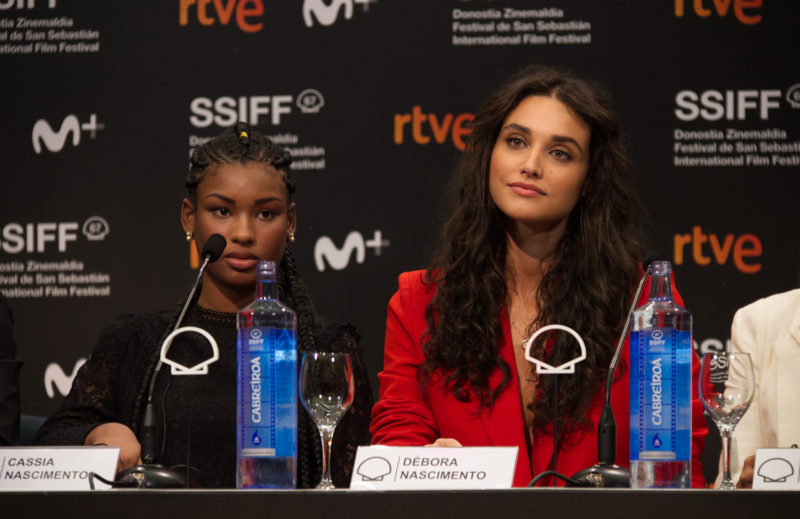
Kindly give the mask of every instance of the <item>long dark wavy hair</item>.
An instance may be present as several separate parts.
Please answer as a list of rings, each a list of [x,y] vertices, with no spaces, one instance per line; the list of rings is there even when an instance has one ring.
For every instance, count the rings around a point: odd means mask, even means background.
[[[251,128],[246,123],[240,122],[219,135],[197,147],[193,152],[190,161],[190,170],[185,183],[189,199],[195,204],[197,187],[214,166],[226,164],[246,164],[252,162],[260,162],[275,167],[282,176],[287,188],[290,202],[296,187],[287,169],[293,160],[287,150]],[[298,332],[298,348],[300,352],[314,350],[316,333],[319,325],[317,316],[300,276],[292,252],[287,247],[278,266],[277,279],[279,299],[297,312]],[[321,474],[322,453],[317,429],[303,409],[298,411],[298,479],[298,488],[311,488],[319,481]],[[149,370],[145,375],[134,407],[132,423],[139,427],[150,378],[159,358],[159,348],[155,349]],[[160,344],[174,327],[184,303],[185,298],[177,306]],[[192,304],[196,304],[201,291],[197,290]]]
[[[467,146],[459,161],[449,189],[450,211],[441,242],[425,278],[438,289],[426,310],[427,330],[422,342],[426,359],[421,368],[423,386],[435,370],[441,370],[453,395],[463,402],[478,398],[481,408],[490,407],[511,382],[512,368],[499,355],[503,333],[498,316],[507,299],[507,249],[506,218],[491,199],[489,188],[490,159],[504,120],[528,96],[548,96],[559,100],[591,129],[589,168],[581,195],[568,218],[566,230],[546,262],[547,266],[535,297],[540,312],[532,327],[558,323],[572,327],[585,339],[587,359],[576,366],[575,376],[561,377],[558,386],[558,414],[553,407],[554,377],[539,377],[532,410],[534,414],[533,432],[543,432],[554,425],[569,430],[578,424],[587,423],[583,415],[602,384],[637,281],[644,252],[638,229],[644,213],[632,180],[632,165],[623,147],[619,121],[604,87],[572,73],[542,66],[528,66],[512,76],[495,91],[476,114]],[[536,356],[555,366],[574,358],[578,350],[573,338],[562,332],[542,338],[536,349]],[[489,385],[490,374],[497,369],[503,374],[502,381],[495,387]]]

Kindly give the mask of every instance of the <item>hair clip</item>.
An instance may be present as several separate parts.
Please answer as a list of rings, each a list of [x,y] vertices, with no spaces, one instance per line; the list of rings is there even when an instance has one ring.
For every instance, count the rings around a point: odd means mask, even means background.
[[[240,139],[245,138],[249,138],[248,133],[245,131],[241,131],[238,138]]]

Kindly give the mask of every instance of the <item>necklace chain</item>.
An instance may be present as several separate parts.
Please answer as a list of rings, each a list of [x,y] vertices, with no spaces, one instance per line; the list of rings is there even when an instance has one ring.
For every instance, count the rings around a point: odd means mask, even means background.
[[[527,334],[521,330],[514,321],[509,314],[509,321],[513,328],[522,338],[520,346],[524,351],[526,343],[533,333]],[[533,332],[535,332],[538,327],[539,326],[534,324]],[[532,323],[533,325],[533,320]]]
[[[538,327],[538,324],[535,324],[535,317],[526,328],[526,330],[533,325],[533,331],[529,334],[519,328],[518,326],[511,317],[509,312],[509,321],[512,327],[522,338],[520,346],[524,351],[526,343]],[[515,294],[522,300],[522,296],[519,291],[515,290],[517,289],[509,283],[507,285],[509,290]],[[509,309],[510,311],[510,302],[509,304]]]

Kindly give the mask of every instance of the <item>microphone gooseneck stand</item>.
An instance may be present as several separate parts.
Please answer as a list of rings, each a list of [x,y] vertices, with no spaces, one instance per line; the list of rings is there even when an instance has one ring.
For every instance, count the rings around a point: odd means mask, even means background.
[[[142,424],[141,453],[142,463],[121,471],[116,475],[113,485],[115,487],[162,488],[181,488],[187,486],[187,480],[181,473],[157,463],[155,459],[155,415],[153,401],[153,394],[157,376],[163,363],[159,360],[150,379],[144,416]],[[172,331],[178,330],[192,300],[207,265],[217,260],[222,254],[226,246],[226,239],[219,234],[212,234],[205,244],[201,253],[203,261],[185,303]]]
[[[540,328],[528,339],[525,345],[525,359],[536,364],[536,370],[539,375],[551,374],[553,378],[553,411],[554,417],[552,421],[553,433],[553,451],[551,461],[552,468],[539,473],[529,482],[528,487],[532,487],[545,477],[552,476],[552,485],[556,486],[556,478],[563,480],[570,486],[590,486],[588,483],[572,479],[558,472],[557,468],[559,441],[558,417],[559,413],[559,401],[558,378],[559,374],[573,374],[576,363],[580,362],[586,358],[586,349],[584,341],[576,331],[566,325],[552,324]],[[542,333],[553,329],[565,331],[573,335],[580,347],[580,354],[571,360],[556,367],[537,359],[530,354],[530,349],[536,337]]]
[[[645,282],[650,273],[650,267],[648,263],[640,280],[629,311],[613,357],[610,365],[605,386],[605,393],[604,404],[598,426],[598,463],[576,473],[572,478],[581,486],[606,487],[630,487],[630,470],[615,464],[616,454],[616,424],[611,403],[611,387],[614,373],[618,365],[623,343],[629,329],[631,316],[635,310]]]
[[[579,481],[561,474],[557,469],[558,449],[558,381],[558,374],[554,374],[554,387],[553,404],[554,408],[553,431],[553,442],[552,465],[552,469],[544,471],[538,474],[528,483],[527,487],[534,487],[539,481],[548,476],[552,477],[552,486],[556,487],[556,478],[561,479],[569,486],[594,486],[587,481]]]

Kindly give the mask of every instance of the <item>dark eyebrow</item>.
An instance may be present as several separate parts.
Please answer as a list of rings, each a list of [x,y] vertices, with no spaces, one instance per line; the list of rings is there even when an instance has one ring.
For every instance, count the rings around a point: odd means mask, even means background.
[[[203,198],[215,198],[219,199],[224,202],[230,204],[235,205],[235,201],[228,197],[221,194],[214,193],[210,193]],[[266,197],[255,200],[255,204],[259,205],[275,201],[279,202],[283,202],[281,198],[277,197]]]
[[[526,135],[531,135],[531,130],[527,127],[523,126],[516,123],[512,123],[501,129],[501,133],[509,130],[513,130],[517,131]]]
[[[214,193],[211,193],[207,195],[203,198],[217,198],[228,204],[235,204],[234,200],[230,198],[223,195]]]
[[[501,133],[508,130],[512,130],[517,131],[525,135],[530,135],[532,131],[528,127],[515,123],[511,123],[503,128],[502,127]],[[573,138],[568,136],[555,135],[552,136],[552,140],[559,143],[570,143],[577,147],[579,151],[583,152],[583,150],[579,143]]]
[[[254,204],[259,205],[275,201],[280,202],[282,203],[283,201],[281,198],[277,197],[264,197],[266,198],[261,198],[256,200]]]
[[[572,143],[577,147],[579,151],[583,152],[583,149],[577,141],[571,137],[565,136],[554,135],[552,138],[553,141],[561,143]]]

